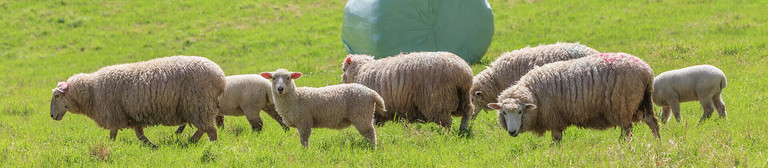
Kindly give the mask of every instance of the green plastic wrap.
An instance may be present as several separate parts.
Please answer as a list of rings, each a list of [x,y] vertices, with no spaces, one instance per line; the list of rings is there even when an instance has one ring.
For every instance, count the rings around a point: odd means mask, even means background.
[[[402,52],[435,51],[447,51],[456,54],[469,63],[473,63],[484,56],[491,42],[494,31],[493,14],[490,6],[486,0],[349,0],[344,9],[344,15],[342,31],[342,40],[348,54],[366,54],[379,58],[396,55]]]

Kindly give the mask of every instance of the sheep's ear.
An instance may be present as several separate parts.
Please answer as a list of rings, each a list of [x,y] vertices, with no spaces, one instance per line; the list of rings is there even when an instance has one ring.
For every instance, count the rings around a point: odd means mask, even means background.
[[[537,106],[533,104],[525,104],[524,106],[526,110],[533,110],[537,108]]]
[[[502,108],[500,103],[489,103],[487,106],[492,109],[497,110],[501,110],[501,108]]]
[[[293,72],[291,75],[291,79],[297,79],[301,77],[302,75],[302,73],[298,72]]]
[[[266,79],[272,79],[272,74],[268,72],[264,72],[260,74],[260,75]]]
[[[56,88],[53,90],[58,91],[62,93],[67,93],[69,88],[68,85],[68,83],[64,82],[58,82],[58,84]]]
[[[344,62],[346,63],[344,64],[350,64],[352,60],[351,61],[351,57],[347,57]]]

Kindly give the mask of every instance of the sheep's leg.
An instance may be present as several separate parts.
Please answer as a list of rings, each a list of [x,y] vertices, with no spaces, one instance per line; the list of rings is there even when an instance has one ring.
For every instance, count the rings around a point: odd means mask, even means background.
[[[550,130],[552,138],[555,143],[558,143],[562,140],[562,136],[563,130]]]
[[[150,141],[144,134],[144,128],[142,127],[134,127],[134,130],[136,135],[138,139],[144,143],[153,147],[157,147],[157,145]]]
[[[175,132],[175,134],[179,134],[183,133],[184,130],[186,126],[186,124],[179,126]]]
[[[354,125],[356,129],[362,136],[366,138],[368,142],[372,144],[374,147],[374,149],[377,145],[376,132],[373,122],[375,121],[372,119],[364,121],[357,121]]]
[[[299,133],[301,145],[306,148],[307,148],[309,144],[309,138],[311,134],[311,125],[306,123],[302,123],[304,124],[298,126],[297,129]]]
[[[680,112],[681,111],[679,103],[677,100],[669,100],[668,103],[671,110],[677,121],[677,122],[681,122],[682,118]]]
[[[707,97],[708,98],[700,98],[699,102],[700,102],[701,105],[704,112],[699,122],[702,122],[707,119],[711,117],[711,116],[714,111],[714,106],[713,102],[711,98]]]
[[[211,129],[209,129],[205,131],[208,136],[209,140],[212,141],[216,141],[217,139],[217,129],[215,128]]]
[[[224,127],[224,116],[222,115],[218,115],[215,117],[216,125],[217,127],[222,128]]]
[[[713,97],[713,99],[714,105],[717,111],[720,118],[725,118],[727,113],[725,105],[721,97],[721,96],[720,92]]]
[[[463,133],[469,133],[469,128],[468,130],[469,122],[470,118],[471,120],[471,116],[470,112],[464,112],[462,117],[461,122],[459,129],[460,132]]]
[[[195,142],[196,142],[201,138],[204,133],[204,132],[199,129],[195,131],[195,132],[190,139],[190,141]]]
[[[648,125],[652,132],[654,136],[655,137],[660,139],[659,126],[658,121],[655,116],[651,115],[646,115],[648,116],[644,116],[643,121]]]
[[[263,127],[263,123],[259,115],[260,110],[254,107],[246,106],[241,106],[244,112],[246,117],[250,124],[253,131],[261,131]]]
[[[273,119],[279,123],[284,130],[285,131],[289,131],[289,127],[286,125],[284,123],[282,119],[276,111],[274,107],[270,107],[268,106],[264,108],[265,113],[266,113]]]
[[[670,107],[668,106],[664,107],[662,107],[661,110],[662,110],[661,115],[661,120],[663,123],[667,123],[669,119],[671,116]]]
[[[111,129],[110,132],[109,136],[111,137],[109,137],[112,141],[116,140],[117,132],[118,134],[118,129]]]
[[[632,133],[633,131],[633,126],[632,124],[628,124],[628,125],[622,127],[620,138],[620,140],[631,140],[633,135]]]

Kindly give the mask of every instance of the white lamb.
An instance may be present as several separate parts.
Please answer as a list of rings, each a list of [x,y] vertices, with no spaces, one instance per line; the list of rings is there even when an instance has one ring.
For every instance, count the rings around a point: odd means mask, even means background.
[[[708,119],[716,108],[720,117],[725,119],[726,115],[726,108],[721,96],[722,91],[726,86],[726,75],[719,69],[710,65],[699,65],[665,72],[658,75],[654,80],[653,102],[657,105],[662,107],[662,122],[667,122],[670,116],[670,109],[678,122],[682,120],[680,113],[680,102],[694,101],[698,100],[704,111],[702,116],[700,122]]]

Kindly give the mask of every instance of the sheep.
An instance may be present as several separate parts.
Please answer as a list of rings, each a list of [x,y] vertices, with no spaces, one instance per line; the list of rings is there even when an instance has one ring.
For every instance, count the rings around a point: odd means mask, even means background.
[[[632,123],[642,120],[650,127],[655,137],[660,139],[658,121],[654,114],[651,96],[653,89],[652,83],[653,77],[653,71],[650,66],[640,59],[632,55],[624,53],[602,53],[576,59],[551,63],[540,67],[536,67],[526,74],[514,85],[503,91],[498,98],[499,103],[489,103],[488,107],[498,110],[498,122],[503,129],[507,130],[510,136],[514,137],[523,132],[531,132],[540,137],[545,131],[550,131],[554,142],[559,142],[562,138],[562,133],[568,126],[573,125],[584,128],[603,129],[618,126],[622,128],[621,137],[628,138],[632,136]]]
[[[452,119],[451,115],[462,116],[460,131],[464,132],[468,131],[468,120],[474,108],[471,103],[469,91],[472,85],[472,70],[468,64],[456,55],[448,52],[416,52],[375,60],[372,56],[364,55],[348,55],[343,63],[342,83],[360,83],[378,92],[384,99],[389,110],[384,113],[376,113],[376,120],[378,124],[397,118],[406,119],[411,122],[435,122],[443,128],[450,128]]]
[[[117,130],[125,128],[133,128],[138,139],[148,145],[155,146],[143,133],[144,128],[148,126],[161,125],[172,126],[190,123],[199,129],[190,139],[196,142],[205,132],[211,141],[217,140],[217,130],[213,123],[218,111],[218,97],[226,89],[226,85],[224,73],[218,65],[206,58],[194,56],[174,56],[133,63],[115,65],[104,67],[92,73],[82,73],[71,76],[66,82],[61,82],[53,91],[51,102],[51,117],[55,120],[61,120],[67,111],[77,114],[83,114],[95,121],[98,126],[111,130],[110,139],[115,139]]]
[[[541,45],[533,48],[527,47],[510,52],[504,53],[498,58],[488,67],[476,75],[473,79],[473,86],[470,92],[472,94],[471,98],[472,102],[475,107],[472,118],[476,118],[479,113],[483,110],[488,111],[491,109],[486,106],[486,104],[498,101],[496,99],[502,91],[515,83],[522,76],[535,66],[541,66],[549,63],[566,60],[579,58],[599,53],[598,51],[584,45],[577,43],[555,43],[557,44]]]
[[[248,74],[246,75],[235,75],[226,77],[227,88],[218,99],[219,101],[220,111],[217,117],[217,126],[222,127],[223,125],[223,116],[241,116],[245,115],[251,126],[252,130],[257,131],[261,131],[263,123],[259,115],[260,111],[264,110],[269,116],[275,120],[287,131],[289,128],[282,123],[282,118],[277,114],[271,96],[271,82],[268,80],[257,74]],[[177,129],[176,133],[181,133],[186,125],[182,125]]]
[[[666,123],[670,117],[670,109],[679,123],[682,119],[680,115],[680,108],[679,103],[698,100],[704,111],[699,123],[709,118],[715,109],[716,109],[720,118],[726,118],[726,108],[721,96],[722,91],[726,86],[726,75],[719,69],[710,65],[699,65],[690,67],[664,72],[658,75],[654,80],[653,85],[654,89],[653,96],[653,100],[655,104],[662,107],[662,112],[661,119],[663,123]]]
[[[294,81],[303,75],[299,72],[291,72],[285,69],[279,69],[273,72],[265,72],[260,74],[265,78],[272,80],[272,95],[275,106],[278,113],[282,118],[284,123],[291,127],[297,128],[300,138],[301,144],[304,148],[309,146],[309,137],[311,133],[311,128],[322,128],[339,129],[346,128],[352,125],[356,128],[358,132],[366,138],[375,148],[377,144],[376,135],[376,131],[374,125],[374,113],[386,111],[385,106],[384,99],[373,90],[359,84],[342,84],[323,87],[319,88],[301,87],[296,87]]]

